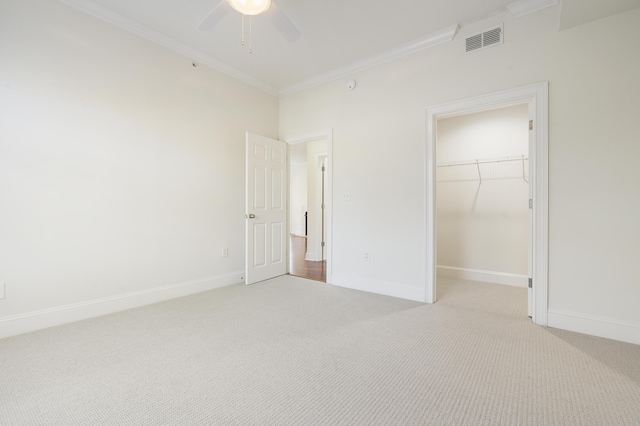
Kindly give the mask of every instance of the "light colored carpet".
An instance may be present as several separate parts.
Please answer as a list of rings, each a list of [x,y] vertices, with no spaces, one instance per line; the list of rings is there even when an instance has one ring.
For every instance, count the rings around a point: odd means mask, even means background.
[[[451,425],[640,425],[640,346],[534,326],[526,316],[526,294],[524,289],[443,279],[439,281],[439,303],[428,305],[334,287],[325,284],[287,276],[251,286],[237,285],[103,317],[0,340],[0,425],[15,425]]]

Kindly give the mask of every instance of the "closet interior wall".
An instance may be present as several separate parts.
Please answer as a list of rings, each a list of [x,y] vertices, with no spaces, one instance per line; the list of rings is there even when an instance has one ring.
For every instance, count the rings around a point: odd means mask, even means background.
[[[468,277],[470,273],[480,273],[484,280],[515,285],[525,285],[528,271],[528,154],[529,137],[528,122],[528,104],[513,106],[443,119],[437,122],[437,254],[438,276]],[[510,277],[511,281],[505,282],[505,277]]]

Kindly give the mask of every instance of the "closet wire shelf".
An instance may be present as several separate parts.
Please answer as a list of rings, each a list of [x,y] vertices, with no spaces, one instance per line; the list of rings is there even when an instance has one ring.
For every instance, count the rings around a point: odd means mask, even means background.
[[[454,182],[477,181],[481,183],[485,180],[516,179],[522,179],[523,182],[528,183],[528,157],[524,155],[506,157],[478,159],[460,162],[440,163],[435,166],[440,169],[437,173],[437,182]]]

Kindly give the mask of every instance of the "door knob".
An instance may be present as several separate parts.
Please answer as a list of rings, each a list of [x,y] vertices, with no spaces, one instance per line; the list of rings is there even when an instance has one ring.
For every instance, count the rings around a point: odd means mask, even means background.
[[[245,215],[245,219],[246,218],[254,219],[256,217],[255,214],[248,214],[250,215]]]

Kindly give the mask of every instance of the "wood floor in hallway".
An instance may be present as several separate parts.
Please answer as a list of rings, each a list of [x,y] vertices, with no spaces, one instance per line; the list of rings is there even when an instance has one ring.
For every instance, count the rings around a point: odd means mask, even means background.
[[[326,261],[309,261],[305,260],[307,238],[303,236],[290,235],[290,274],[299,277],[319,281],[326,282]]]

